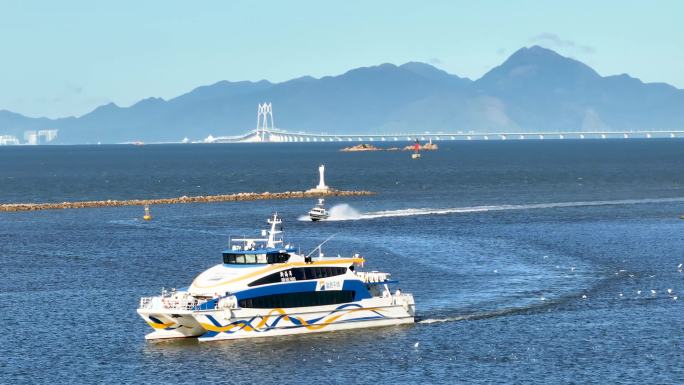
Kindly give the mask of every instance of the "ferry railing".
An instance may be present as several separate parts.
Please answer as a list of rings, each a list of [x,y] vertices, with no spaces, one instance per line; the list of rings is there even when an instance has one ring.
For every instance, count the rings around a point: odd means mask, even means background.
[[[382,283],[388,281],[390,277],[390,273],[386,273],[374,271],[369,272],[356,272],[356,275],[365,283]]]
[[[140,303],[139,308],[143,309],[152,308],[151,304],[153,299],[153,297],[141,297],[140,299]]]
[[[208,303],[209,301],[202,301],[192,298],[159,297],[140,297],[140,309],[161,309],[184,310],[191,310],[201,305],[208,310],[216,307],[216,303]]]

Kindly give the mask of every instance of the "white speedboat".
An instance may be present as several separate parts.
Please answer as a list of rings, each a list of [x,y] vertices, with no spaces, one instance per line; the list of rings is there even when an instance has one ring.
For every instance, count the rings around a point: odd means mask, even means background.
[[[196,337],[200,341],[205,341],[319,332],[414,323],[415,305],[412,294],[391,290],[390,285],[395,283],[388,273],[357,271],[356,267],[363,265],[364,259],[357,254],[348,258],[323,256],[319,244],[317,257],[302,254],[291,245],[283,243],[281,222],[275,214],[268,222],[271,226],[269,231],[262,231],[262,238],[230,238],[230,249],[223,252],[223,262],[201,273],[187,288],[162,292],[159,296],[141,298],[137,312],[154,330],[145,339]]]
[[[328,211],[325,209],[324,204],[324,199],[319,198],[317,204],[308,212],[309,216],[312,221],[318,221],[328,219],[329,215]]]

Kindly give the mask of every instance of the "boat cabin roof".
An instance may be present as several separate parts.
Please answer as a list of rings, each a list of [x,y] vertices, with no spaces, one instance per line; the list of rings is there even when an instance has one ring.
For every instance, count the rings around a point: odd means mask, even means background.
[[[241,255],[248,254],[271,254],[286,253],[295,252],[298,250],[293,247],[286,247],[284,248],[260,248],[244,250],[242,249],[232,249],[224,250],[223,254],[237,254]]]
[[[231,265],[244,265],[286,263],[290,258],[290,252],[296,252],[295,248],[287,248],[261,248],[244,250],[238,249],[225,250],[223,253],[223,263]]]

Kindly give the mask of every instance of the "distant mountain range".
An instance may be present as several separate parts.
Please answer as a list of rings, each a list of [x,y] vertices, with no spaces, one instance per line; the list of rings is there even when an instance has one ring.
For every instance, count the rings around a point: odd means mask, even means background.
[[[237,135],[255,128],[257,103],[272,102],[276,127],[291,131],[303,131],[311,133],[363,133],[489,131],[559,131],[669,129],[684,129],[684,91],[664,83],[644,83],[625,74],[602,77],[587,65],[542,47],[535,46],[518,50],[504,62],[475,81],[453,75],[425,63],[411,62],[398,66],[390,64],[353,69],[341,75],[319,78],[303,77],[279,83],[242,81],[238,82],[223,81],[196,89],[172,99],[147,98],[129,107],[120,107],[112,103],[101,106],[84,116],[56,119],[32,118],[0,109],[0,133],[21,136],[24,130],[60,129],[56,143],[113,143],[139,140],[147,142],[179,141],[186,137],[196,141],[208,136]]]

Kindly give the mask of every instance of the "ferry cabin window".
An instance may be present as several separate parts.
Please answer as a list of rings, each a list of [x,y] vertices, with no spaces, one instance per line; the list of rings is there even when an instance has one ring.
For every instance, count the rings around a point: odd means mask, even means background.
[[[327,266],[323,267],[314,267],[296,268],[280,271],[263,277],[248,284],[250,287],[274,283],[297,281],[325,278],[345,274],[348,268],[344,267],[334,267]]]
[[[272,253],[268,254],[264,253],[258,254],[245,254],[223,253],[223,260],[224,264],[264,264],[283,263],[289,261],[289,254],[285,253]]]
[[[355,292],[350,290],[341,290],[337,291],[321,291],[277,294],[257,297],[247,299],[239,300],[239,306],[245,308],[286,308],[301,307],[318,306],[347,303],[352,302],[354,298]]]
[[[288,261],[290,256],[289,254],[285,253],[270,253],[272,254],[267,254],[267,263],[271,264],[280,263],[284,263]]]

